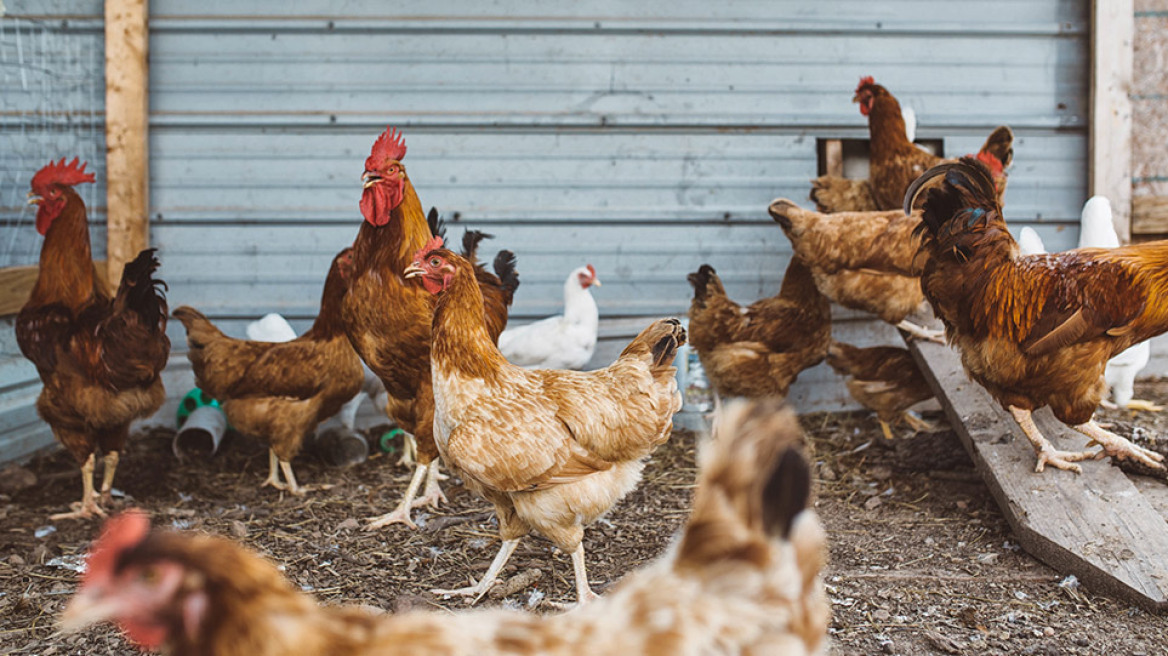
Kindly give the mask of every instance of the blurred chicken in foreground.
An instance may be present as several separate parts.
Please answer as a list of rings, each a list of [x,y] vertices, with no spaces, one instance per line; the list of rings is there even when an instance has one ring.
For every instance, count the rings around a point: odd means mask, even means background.
[[[920,231],[928,257],[921,280],[924,293],[944,323],[949,341],[959,348],[965,371],[1011,413],[1037,453],[1037,472],[1047,465],[1080,472],[1078,461],[1106,456],[1135,460],[1162,471],[1161,456],[1103,429],[1092,418],[1105,389],[1103,374],[1108,360],[1131,346],[1168,330],[1168,240],[1112,249],[1078,249],[1050,255],[1022,256],[1003,219],[990,171],[979,159],[969,157],[933,168],[914,183],[906,194],[904,210],[910,212],[918,194],[926,193]],[[1089,438],[1088,446],[1099,444],[1102,451],[1060,452],[1038,431],[1030,413],[1049,404],[1056,418]]]
[[[829,608],[820,574],[825,558],[824,533],[809,506],[810,469],[801,452],[801,437],[796,416],[773,401],[727,405],[717,435],[703,454],[693,512],[679,539],[661,559],[628,575],[605,598],[569,614],[540,616],[497,609],[453,613],[412,612],[399,615],[377,615],[358,608],[321,605],[287,581],[271,562],[224,538],[150,529],[146,516],[129,512],[110,521],[91,551],[82,584],[60,618],[62,629],[72,632],[106,620],[114,622],[140,647],[182,656],[200,654],[223,656],[339,656],[409,654],[416,656],[536,656],[659,654],[690,656],[725,654],[776,654],[798,656],[825,653]]]

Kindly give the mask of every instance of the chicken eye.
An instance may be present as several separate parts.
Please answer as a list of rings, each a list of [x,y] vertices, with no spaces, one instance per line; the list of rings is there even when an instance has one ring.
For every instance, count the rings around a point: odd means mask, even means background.
[[[431,267],[435,267],[436,268],[440,266],[441,264],[441,260],[437,258],[432,258],[429,263]]]
[[[148,584],[152,584],[158,580],[158,571],[153,567],[147,567],[140,570],[138,577],[141,582]]]

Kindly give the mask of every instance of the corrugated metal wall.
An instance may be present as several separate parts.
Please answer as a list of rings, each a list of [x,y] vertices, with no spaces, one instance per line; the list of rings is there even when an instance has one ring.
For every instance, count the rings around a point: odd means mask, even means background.
[[[621,1],[571,3],[450,1],[409,6],[374,1],[286,3],[278,16],[256,1],[151,2],[151,230],[175,304],[194,304],[241,334],[243,320],[273,310],[302,320],[314,315],[327,262],[357,233],[361,167],[372,140],[388,123],[403,128],[410,149],[405,164],[424,204],[440,207],[458,238],[461,224],[496,234],[489,247],[517,251],[522,281],[513,314],[517,321],[558,311],[563,278],[579,263],[592,262],[605,284],[595,295],[606,318],[685,312],[691,292],[684,276],[706,261],[718,269],[735,299],[746,301],[777,292],[790,245],[764,211],[768,201],[781,194],[803,202],[816,171],[816,138],[866,137],[866,123],[849,99],[860,75],[872,75],[917,111],[920,139],[943,139],[946,153],[974,151],[992,127],[1008,122],[1018,133],[1016,163],[1007,198],[1007,216],[1017,226],[1034,224],[1052,249],[1072,246],[1086,186],[1087,0],[980,1],[862,0],[637,3]],[[845,398],[839,381],[821,367],[803,375],[793,397],[803,410],[830,407]],[[836,335],[861,342],[897,339],[890,330],[843,312]],[[177,323],[171,337],[183,344]]]

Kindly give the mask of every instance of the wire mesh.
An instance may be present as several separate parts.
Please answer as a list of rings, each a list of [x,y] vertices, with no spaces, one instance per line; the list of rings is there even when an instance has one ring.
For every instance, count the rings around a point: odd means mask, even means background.
[[[104,232],[105,219],[104,144],[104,59],[103,36],[98,30],[71,27],[65,22],[0,16],[0,267],[37,264],[41,240],[34,227],[36,206],[28,206],[26,197],[32,175],[51,160],[80,157],[97,176],[97,184],[77,185],[76,189],[86,203],[92,231]],[[94,257],[103,257],[105,240],[93,235]]]

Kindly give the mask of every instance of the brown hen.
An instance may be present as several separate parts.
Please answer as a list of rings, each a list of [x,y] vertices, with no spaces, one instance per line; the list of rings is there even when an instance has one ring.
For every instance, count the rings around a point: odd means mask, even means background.
[[[886,346],[862,348],[833,340],[827,356],[827,362],[839,375],[849,376],[846,384],[853,398],[863,406],[876,412],[884,437],[893,439],[892,425],[904,420],[914,431],[932,430],[933,426],[910,412],[910,407],[935,395],[910,353],[905,348]]]

